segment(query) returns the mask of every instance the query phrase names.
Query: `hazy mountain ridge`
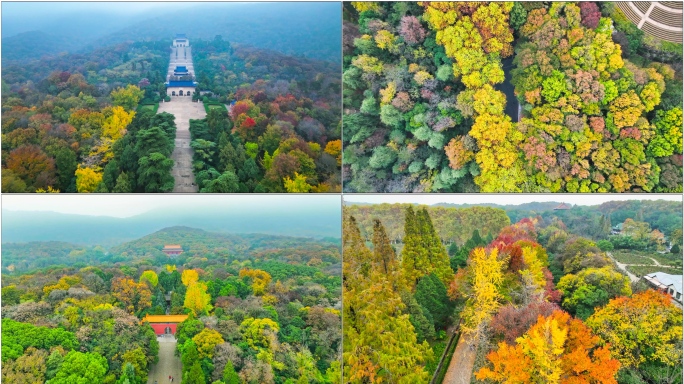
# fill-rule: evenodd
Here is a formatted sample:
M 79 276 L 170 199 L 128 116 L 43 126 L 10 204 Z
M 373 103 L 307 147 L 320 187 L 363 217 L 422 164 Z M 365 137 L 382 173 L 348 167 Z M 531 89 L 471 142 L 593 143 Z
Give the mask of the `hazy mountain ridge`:
M 167 257 L 160 253 L 165 244 L 180 244 L 185 252 L 183 256 L 220 257 L 230 256 L 240 258 L 250 257 L 254 254 L 296 255 L 305 254 L 310 250 L 339 255 L 340 243 L 335 239 L 317 239 L 306 237 L 286 236 L 257 233 L 246 233 L 242 234 L 213 232 L 185 226 L 173 226 L 149 233 L 133 240 L 121 243 L 106 249 L 100 245 L 80 245 L 66 242 L 52 241 L 37 241 L 22 243 L 2 243 L 2 266 L 5 271 L 23 273 L 38 268 L 79 265 L 95 265 L 103 263 L 113 263 L 138 259 L 145 257 L 162 258 Z
M 3 52 L 2 61 L 18 62 L 36 59 L 46 55 L 53 55 L 63 52 L 76 53 L 88 51 L 125 42 L 164 39 L 171 39 L 178 33 L 186 33 L 189 39 L 212 39 L 217 35 L 222 35 L 224 39 L 233 42 L 276 51 L 286 54 L 341 63 L 341 40 L 330 36 L 338 35 L 341 28 L 341 13 L 336 3 L 308 3 L 306 7 L 287 3 L 267 4 L 252 3 L 247 6 L 239 3 L 199 4 L 189 9 L 175 10 L 157 10 L 131 16 L 119 21 L 96 12 L 92 13 L 92 17 L 63 17 L 58 21 L 47 19 L 33 30 L 2 38 Z
M 315 205 L 307 209 L 301 209 L 295 213 L 287 207 L 276 207 L 264 212 L 253 211 L 249 207 L 244 209 L 221 207 L 195 207 L 191 209 L 182 207 L 156 209 L 125 219 L 106 216 L 91 216 L 44 212 L 12 211 L 3 209 L 2 243 L 11 243 L 37 241 L 60 241 L 83 245 L 99 245 L 109 247 L 133 240 L 168 227 L 183 226 L 224 233 L 261 233 L 271 235 L 278 235 L 308 237 L 340 237 L 341 224 L 329 218 L 339 216 L 339 207 L 320 205 Z

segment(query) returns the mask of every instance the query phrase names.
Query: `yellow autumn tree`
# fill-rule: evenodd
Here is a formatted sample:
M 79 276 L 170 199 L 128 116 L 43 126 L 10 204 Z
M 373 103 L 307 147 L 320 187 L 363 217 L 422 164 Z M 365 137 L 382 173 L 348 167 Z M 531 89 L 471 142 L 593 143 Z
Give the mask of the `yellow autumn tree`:
M 342 145 L 341 140 L 337 139 L 339 140 L 334 140 L 327 143 L 324 152 L 334 157 L 337 161 L 338 166 L 341 165 L 341 159 Z
M 122 106 L 115 106 L 105 110 L 105 114 L 106 118 L 101 128 L 100 143 L 92 149 L 89 156 L 99 158 L 101 164 L 107 162 L 114 157 L 112 148 L 114 144 L 125 135 L 127 127 L 132 121 L 135 115 L 135 111 L 127 112 Z
M 247 277 L 251 278 L 252 282 L 252 289 L 255 296 L 260 296 L 264 294 L 266 288 L 271 281 L 271 275 L 265 271 L 257 269 L 244 268 L 240 270 L 239 274 L 240 278 Z
M 503 269 L 505 264 L 505 260 L 498 260 L 498 249 L 494 248 L 488 255 L 484 248 L 479 247 L 473 250 L 469 258 L 470 268 L 470 272 L 472 276 L 472 292 L 467 300 L 467 304 L 462 316 L 465 322 L 463 327 L 464 331 L 475 335 L 476 340 L 481 336 L 482 329 L 484 324 L 489 321 L 500 305 L 501 294 L 499 292 L 499 288 L 503 280 Z
M 307 179 L 305 175 L 302 175 L 296 172 L 295 172 L 293 180 L 287 175 L 283 180 L 285 189 L 289 193 L 307 193 L 311 191 L 312 187 L 311 185 L 307 183 Z
M 128 84 L 125 88 L 120 87 L 111 92 L 110 96 L 114 105 L 119 107 L 123 107 L 126 111 L 133 111 L 136 107 L 138 103 L 144 96 L 144 92 L 138 86 Z
M 78 169 L 75 171 L 76 179 L 76 185 L 78 193 L 90 193 L 95 191 L 102 180 L 102 173 L 101 168 L 97 167 L 86 167 L 80 165 Z
M 204 328 L 203 330 L 192 338 L 196 346 L 200 359 L 206 357 L 212 359 L 214 355 L 214 350 L 217 345 L 223 343 L 224 341 L 220 333 L 215 330 L 208 328 Z
M 155 271 L 151 270 L 145 270 L 141 275 L 139 282 L 141 283 L 145 282 L 149 284 L 153 287 L 156 287 L 158 284 L 158 276 Z
M 527 267 L 519 272 L 526 286 L 531 293 L 536 294 L 544 292 L 546 281 L 543 270 L 543 262 L 538 258 L 536 249 L 531 247 L 522 247 L 523 255 L 523 260 L 526 266 Z
M 184 270 L 181 276 L 181 280 L 183 284 L 187 287 L 188 287 L 199 280 L 199 276 L 197 271 L 193 269 L 187 269 L 185 270 Z
M 184 307 L 191 310 L 195 315 L 210 311 L 212 309 L 211 300 L 211 296 L 207 292 L 207 285 L 201 282 L 193 282 L 187 287 L 184 303 Z

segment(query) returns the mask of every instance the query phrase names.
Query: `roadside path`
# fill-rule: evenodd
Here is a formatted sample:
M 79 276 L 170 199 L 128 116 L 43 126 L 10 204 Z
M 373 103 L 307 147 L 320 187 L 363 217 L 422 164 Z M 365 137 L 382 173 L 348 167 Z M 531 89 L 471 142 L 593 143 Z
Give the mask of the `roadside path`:
M 159 352 L 159 363 L 152 365 L 148 375 L 148 384 L 161 384 L 169 384 L 169 376 L 174 376 L 174 384 L 181 384 L 182 374 L 182 364 L 179 357 L 175 356 L 174 354 L 177 342 L 174 336 L 161 336 L 157 338 L 160 347 Z
M 203 119 L 206 115 L 203 103 L 192 102 L 192 97 L 178 96 L 171 96 L 171 102 L 160 103 L 158 113 L 165 112 L 172 113 L 175 117 L 176 129 L 175 147 L 171 156 L 174 161 L 174 165 L 172 170 L 172 174 L 175 180 L 173 192 L 178 193 L 198 192 L 198 187 L 195 183 L 195 179 L 192 167 L 193 155 L 193 151 L 190 145 L 189 119 Z
M 444 384 L 469 384 L 471 380 L 472 372 L 476 356 L 476 345 L 473 344 L 473 339 L 471 335 L 464 333 L 462 333 L 453 354 L 443 381 Z

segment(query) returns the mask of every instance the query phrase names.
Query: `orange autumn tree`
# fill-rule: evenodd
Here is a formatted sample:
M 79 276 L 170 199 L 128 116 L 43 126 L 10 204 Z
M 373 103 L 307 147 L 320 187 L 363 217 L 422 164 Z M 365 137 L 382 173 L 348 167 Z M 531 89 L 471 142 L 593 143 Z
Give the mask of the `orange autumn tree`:
M 577 383 L 617 383 L 615 377 L 621 365 L 619 361 L 611 356 L 610 345 L 601 346 L 601 340 L 581 320 L 573 318 L 563 311 L 556 311 L 547 317 L 540 316 L 537 322 L 522 336 L 516 339 L 516 345 L 512 346 L 504 342 L 499 343 L 499 349 L 488 354 L 486 359 L 492 364 L 479 370 L 474 376 L 479 380 L 490 380 L 494 382 L 511 384 L 524 383 L 572 384 Z

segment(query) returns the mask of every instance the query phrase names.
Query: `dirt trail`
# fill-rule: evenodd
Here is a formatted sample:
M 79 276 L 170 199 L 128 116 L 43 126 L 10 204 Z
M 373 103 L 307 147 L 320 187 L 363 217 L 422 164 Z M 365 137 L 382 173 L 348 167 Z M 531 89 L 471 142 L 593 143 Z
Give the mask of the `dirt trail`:
M 174 378 L 173 384 L 181 384 L 182 374 L 182 364 L 179 357 L 175 356 L 174 352 L 176 348 L 176 340 L 174 336 L 157 337 L 160 346 L 159 353 L 159 362 L 152 366 L 148 374 L 148 384 L 155 384 L 169 384 L 169 376 L 173 376 Z
M 626 273 L 629 278 L 631 282 L 638 282 L 639 278 L 638 277 L 627 270 L 626 266 L 631 265 L 632 264 L 624 264 L 617 261 L 610 252 L 606 252 L 606 253 L 615 263 L 618 267 L 620 269 Z

